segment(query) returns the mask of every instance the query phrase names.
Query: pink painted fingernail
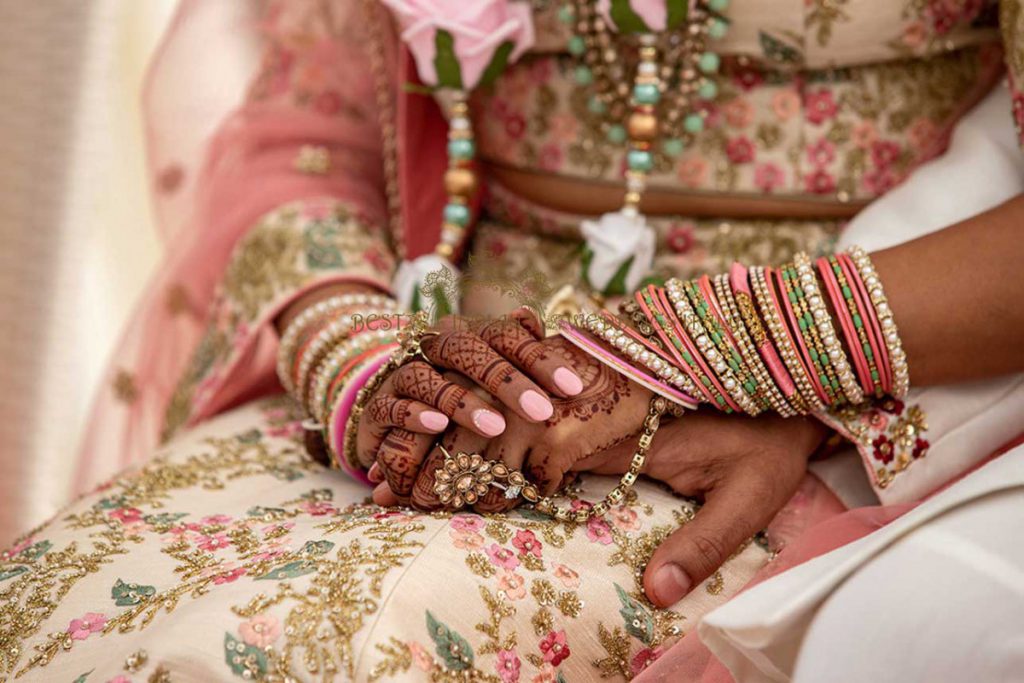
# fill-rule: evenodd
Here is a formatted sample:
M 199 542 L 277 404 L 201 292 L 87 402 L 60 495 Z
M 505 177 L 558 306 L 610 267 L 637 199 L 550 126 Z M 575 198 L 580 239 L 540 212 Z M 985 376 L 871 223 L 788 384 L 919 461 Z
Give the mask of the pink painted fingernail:
M 553 415 L 553 406 L 549 400 L 534 390 L 527 390 L 522 393 L 519 399 L 520 406 L 529 417 L 537 421 L 545 421 Z
M 472 420 L 474 424 L 483 434 L 493 437 L 502 433 L 505 429 L 506 424 L 504 419 L 499 413 L 484 409 L 478 409 L 472 413 Z
M 672 563 L 667 563 L 655 572 L 652 583 L 652 587 L 655 597 L 662 606 L 667 607 L 673 605 L 689 592 L 692 583 L 689 578 L 679 565 Z
M 425 411 L 418 416 L 421 424 L 427 429 L 434 432 L 440 432 L 447 428 L 449 421 L 446 415 L 436 411 Z
M 583 389 L 583 384 L 581 379 L 572 371 L 565 367 L 558 367 L 553 374 L 553 379 L 557 387 L 564 393 L 571 396 L 578 395 Z
M 384 478 L 377 463 L 374 463 L 369 470 L 367 474 L 367 478 L 373 483 L 378 484 L 383 482 Z

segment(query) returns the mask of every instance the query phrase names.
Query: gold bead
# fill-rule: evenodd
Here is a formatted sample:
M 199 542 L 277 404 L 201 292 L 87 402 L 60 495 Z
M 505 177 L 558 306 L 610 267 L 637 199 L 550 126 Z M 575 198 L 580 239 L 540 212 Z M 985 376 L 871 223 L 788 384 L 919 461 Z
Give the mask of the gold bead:
M 477 177 L 475 171 L 465 168 L 453 168 L 446 171 L 444 178 L 445 187 L 448 194 L 463 197 L 471 196 L 476 191 L 477 185 Z
M 454 250 L 453 246 L 446 243 L 442 242 L 437 244 L 435 248 L 435 253 L 442 258 L 449 259 L 453 256 Z
M 628 121 L 628 130 L 631 138 L 644 141 L 651 141 L 655 139 L 658 133 L 658 121 L 656 116 L 646 113 L 632 113 Z

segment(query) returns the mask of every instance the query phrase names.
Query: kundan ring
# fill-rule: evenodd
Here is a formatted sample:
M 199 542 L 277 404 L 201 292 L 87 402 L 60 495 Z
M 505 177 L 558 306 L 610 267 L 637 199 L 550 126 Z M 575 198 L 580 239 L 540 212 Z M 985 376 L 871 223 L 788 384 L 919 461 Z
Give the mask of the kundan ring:
M 526 480 L 522 473 L 509 467 L 501 461 L 484 459 L 480 454 L 460 452 L 453 455 L 443 447 L 438 445 L 444 456 L 444 462 L 435 472 L 435 481 L 434 490 L 443 505 L 453 510 L 458 510 L 465 506 L 475 504 L 493 487 L 504 491 L 504 497 L 511 500 L 521 496 L 528 502 L 535 503 L 540 500 L 537 488 Z

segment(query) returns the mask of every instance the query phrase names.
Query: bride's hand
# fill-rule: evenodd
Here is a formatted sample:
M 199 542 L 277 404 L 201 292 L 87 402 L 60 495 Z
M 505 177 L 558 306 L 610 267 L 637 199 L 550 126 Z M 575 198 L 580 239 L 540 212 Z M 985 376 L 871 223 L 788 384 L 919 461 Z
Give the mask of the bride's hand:
M 683 495 L 704 497 L 705 503 L 692 520 L 667 538 L 653 555 L 645 570 L 644 585 L 648 598 L 657 606 L 670 606 L 714 572 L 745 541 L 765 527 L 794 494 L 806 470 L 807 460 L 826 436 L 826 429 L 813 418 L 782 418 L 774 415 L 751 419 L 700 411 L 664 425 L 655 436 L 643 474 L 664 482 Z M 574 464 L 573 470 L 617 475 L 627 470 L 635 444 L 629 441 Z
M 503 433 L 506 427 L 506 417 L 463 387 L 442 376 L 445 369 L 459 373 L 507 408 L 507 412 L 529 423 L 541 423 L 551 417 L 553 410 L 551 399 L 579 394 L 583 387 L 580 377 L 561 359 L 552 355 L 541 342 L 543 330 L 538 319 L 526 309 L 519 309 L 508 316 L 480 321 L 450 316 L 440 321 L 432 334 L 422 340 L 421 349 L 428 362 L 418 361 L 408 363 L 393 373 L 368 401 L 358 428 L 355 454 L 364 466 L 372 464 L 385 436 L 395 427 L 416 434 L 435 434 L 445 430 L 450 420 L 478 435 L 491 438 Z M 396 467 L 406 470 L 420 463 L 397 463 Z
M 551 337 L 540 343 L 551 362 L 573 369 L 584 387 L 576 396 L 554 399 L 553 414 L 543 424 L 524 419 L 520 415 L 506 411 L 507 428 L 498 436 L 491 437 L 460 427 L 449 431 L 441 442 L 449 452 L 478 452 L 491 460 L 501 460 L 513 469 L 522 469 L 543 495 L 553 493 L 561 484 L 563 476 L 578 461 L 594 453 L 603 451 L 636 433 L 648 410 L 650 392 L 584 354 L 560 337 Z M 443 461 L 443 454 L 431 435 L 418 435 L 406 430 L 393 429 L 383 439 L 371 478 L 388 484 L 375 491 L 374 500 L 380 504 L 409 503 L 423 509 L 437 509 L 441 505 L 433 489 L 433 474 Z M 516 502 L 506 500 L 498 489 L 492 489 L 474 507 L 481 512 L 496 512 L 510 508 Z M 409 463 L 415 463 L 416 471 L 410 470 Z M 485 400 L 466 392 L 475 399 Z

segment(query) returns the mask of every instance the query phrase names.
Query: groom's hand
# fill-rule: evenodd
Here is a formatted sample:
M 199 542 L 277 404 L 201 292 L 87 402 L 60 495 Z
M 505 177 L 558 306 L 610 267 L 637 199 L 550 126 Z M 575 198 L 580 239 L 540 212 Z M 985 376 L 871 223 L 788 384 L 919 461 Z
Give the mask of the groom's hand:
M 668 537 L 651 557 L 644 575 L 645 592 L 654 605 L 669 607 L 718 569 L 746 541 L 767 525 L 795 492 L 805 472 L 808 459 L 828 433 L 822 424 L 810 418 L 788 418 L 769 416 L 753 419 L 700 411 L 663 426 L 654 439 L 643 474 L 666 483 L 682 495 L 704 497 L 705 503 L 692 520 Z M 634 444 L 629 441 L 578 463 L 574 470 L 617 475 L 627 469 Z

